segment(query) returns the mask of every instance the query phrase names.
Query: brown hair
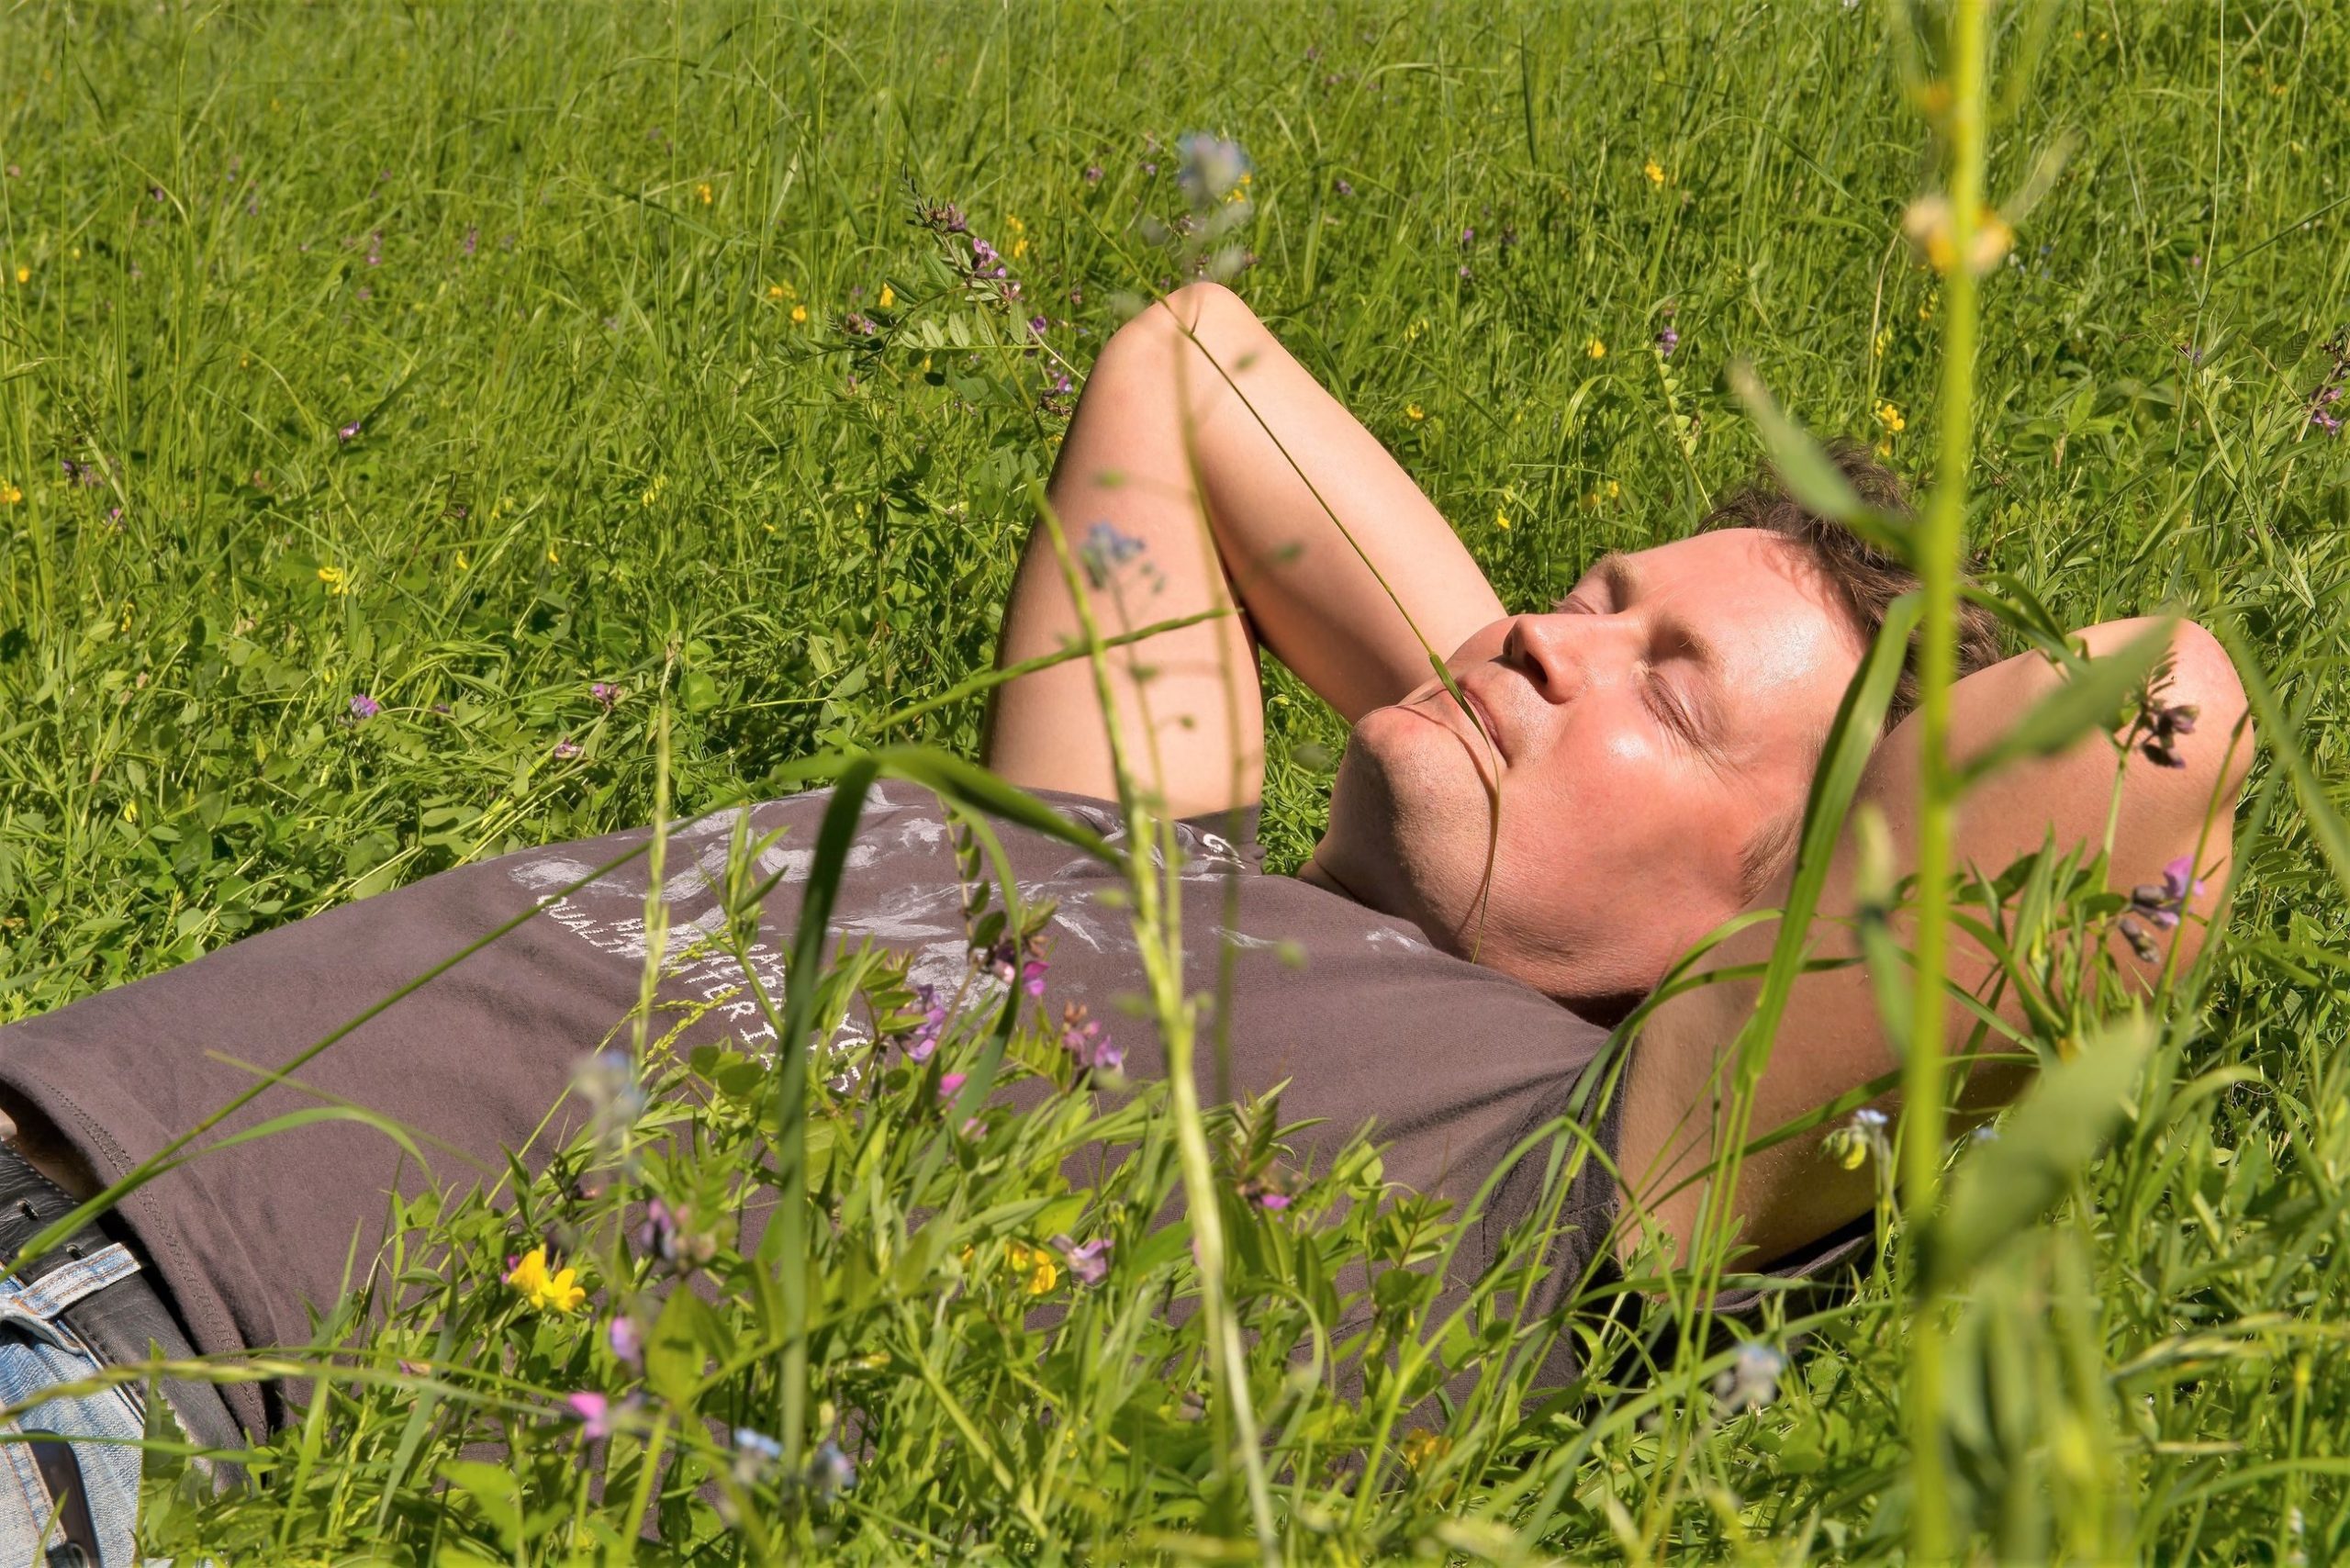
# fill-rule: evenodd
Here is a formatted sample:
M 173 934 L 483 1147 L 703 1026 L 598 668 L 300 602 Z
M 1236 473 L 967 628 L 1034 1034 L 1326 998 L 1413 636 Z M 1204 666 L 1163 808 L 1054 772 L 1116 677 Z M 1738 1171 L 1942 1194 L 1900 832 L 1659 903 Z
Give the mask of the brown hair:
M 1767 473 L 1716 505 L 1700 522 L 1700 531 L 1745 527 L 1775 534 L 1797 548 L 1835 598 L 1864 644 L 1874 644 L 1892 601 L 1919 586 L 1918 577 L 1907 566 L 1848 528 L 1806 509 L 1774 475 Z M 1906 520 L 1913 514 L 1903 480 L 1856 441 L 1840 440 L 1828 446 L 1828 455 L 1859 498 L 1873 509 Z M 1762 892 L 1797 846 L 1801 826 L 1801 809 L 1766 823 L 1745 849 L 1740 879 L 1750 900 Z M 1957 611 L 1957 670 L 1961 677 L 1997 663 L 2005 655 L 2000 623 L 1984 606 L 1962 598 Z M 1919 702 L 1918 639 L 1913 636 L 1884 722 L 1888 734 Z

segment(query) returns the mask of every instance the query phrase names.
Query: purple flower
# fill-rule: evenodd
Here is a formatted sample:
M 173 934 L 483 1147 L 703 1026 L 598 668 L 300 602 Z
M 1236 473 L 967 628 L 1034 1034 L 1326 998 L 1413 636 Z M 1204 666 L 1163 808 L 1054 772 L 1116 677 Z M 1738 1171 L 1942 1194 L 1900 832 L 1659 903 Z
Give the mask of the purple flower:
M 937 1092 L 941 1099 L 951 1099 L 962 1087 L 967 1081 L 967 1075 L 960 1072 L 944 1074 L 939 1081 Z
M 1031 998 L 1041 998 L 1045 988 L 1045 975 L 1048 965 L 1043 958 L 1032 957 L 1023 963 L 1020 972 L 1022 988 Z
M 355 292 L 355 297 L 362 302 L 372 298 L 372 288 L 362 285 Z
M 852 311 L 844 316 L 841 322 L 842 330 L 850 335 L 869 337 L 878 334 L 878 325 L 862 313 Z
M 1290 1195 L 1274 1190 L 1267 1190 L 1255 1194 L 1254 1201 L 1262 1208 L 1268 1211 L 1276 1212 L 1286 1210 L 1292 1204 Z
M 380 706 L 376 700 L 364 692 L 352 695 L 348 704 L 350 715 L 354 722 L 363 722 L 376 716 L 380 711 Z
M 563 1402 L 582 1423 L 582 1437 L 590 1441 L 608 1438 L 625 1424 L 639 1406 L 639 1396 L 632 1394 L 621 1401 L 614 1402 L 606 1394 L 591 1391 L 577 1391 L 564 1396 Z
M 1147 549 L 1146 542 L 1137 537 L 1125 534 L 1108 520 L 1102 520 L 1091 524 L 1080 549 L 1080 563 L 1092 587 L 1098 590 L 1105 588 L 1118 567 Z
M 1336 180 L 1334 187 L 1337 195 L 1343 198 L 1351 198 L 1354 194 L 1354 188 L 1347 179 L 1340 177 Z
M 381 266 L 382 263 L 381 248 L 382 244 L 382 231 L 373 231 L 370 236 L 370 247 L 365 259 L 366 264 L 372 267 Z
M 686 1205 L 674 1206 L 656 1197 L 648 1205 L 646 1219 L 636 1228 L 632 1238 L 638 1252 L 655 1257 L 680 1276 L 690 1274 L 694 1269 L 711 1260 L 716 1252 L 715 1237 L 691 1228 L 691 1209 Z
M 1050 394 L 1056 396 L 1067 396 L 1073 391 L 1073 384 L 1070 377 L 1065 370 L 1057 374 L 1049 388 Z
M 1083 179 L 1090 185 L 1098 185 L 1104 176 L 1103 169 L 1097 163 L 1089 165 L 1084 172 Z
M 569 760 L 577 757 L 581 753 L 581 747 L 567 737 L 557 742 L 552 750 L 553 756 L 559 760 Z
M 1080 1246 L 1066 1235 L 1055 1235 L 1049 1243 L 1061 1254 L 1069 1272 L 1078 1283 L 1087 1286 L 1098 1285 L 1106 1277 L 1113 1243 L 1110 1238 L 1101 1238 Z
M 462 245 L 462 253 L 468 258 L 476 254 L 478 238 L 478 228 L 469 227 L 465 233 Z
M 599 706 L 608 711 L 613 707 L 623 694 L 620 687 L 612 683 L 599 681 L 590 684 L 589 694 Z
M 339 441 L 346 443 L 357 438 L 362 433 L 362 421 L 355 419 L 337 429 L 337 434 Z
M 1468 264 L 1464 263 L 1459 266 L 1458 273 L 1459 277 L 1463 280 L 1470 280 L 1472 276 L 1472 269 Z
M 946 1017 L 946 1007 L 938 998 L 935 988 L 925 983 L 915 986 L 916 1000 L 923 1013 L 922 1022 L 901 1037 L 903 1049 L 909 1060 L 918 1065 L 928 1061 L 938 1046 Z
M 1670 358 L 1680 344 L 1680 335 L 1674 328 L 1667 326 L 1655 338 L 1655 347 L 1662 357 Z
M 2176 928 L 2189 899 L 2204 890 L 2205 881 L 2193 876 L 2191 857 L 2180 856 L 2165 865 L 2162 885 L 2142 884 L 2132 890 L 2132 911 L 2149 919 L 2156 927 L 2166 930 Z
M 1141 163 L 1141 167 L 1146 175 L 1155 176 L 1158 171 L 1157 162 L 1153 161 L 1146 161 Z
M 1087 1073 L 1115 1073 L 1123 1069 L 1123 1051 L 1102 1030 L 1100 1021 L 1090 1018 L 1086 1008 L 1080 1003 L 1067 1003 L 1064 1009 L 1059 1037 L 1061 1047 L 1069 1054 L 1079 1070 Z
M 621 1314 L 611 1318 L 608 1326 L 608 1341 L 615 1358 L 624 1364 L 633 1367 L 640 1365 L 643 1358 L 643 1347 L 641 1335 L 632 1318 Z
M 1040 337 L 1045 335 L 1049 325 L 1047 318 L 1041 313 L 1031 318 L 1026 324 L 1034 335 Z
M 970 243 L 975 263 L 980 270 L 993 266 L 998 263 L 1000 254 L 990 243 L 981 237 L 973 234 Z
M 2344 427 L 2344 420 L 2322 409 L 2311 410 L 2310 420 L 2330 436 L 2339 436 Z
M 1464 227 L 1460 234 L 1459 243 L 1463 246 L 1472 244 L 1474 237 L 1474 227 Z

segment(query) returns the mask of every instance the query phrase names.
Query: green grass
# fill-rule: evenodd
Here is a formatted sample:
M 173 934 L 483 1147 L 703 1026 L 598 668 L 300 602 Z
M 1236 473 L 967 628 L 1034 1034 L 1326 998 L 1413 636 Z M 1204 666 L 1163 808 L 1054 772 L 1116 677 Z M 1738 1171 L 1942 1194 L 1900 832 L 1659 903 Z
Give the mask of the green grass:
M 1563 590 L 1595 553 L 1675 537 L 1762 453 L 1723 370 L 1742 358 L 1809 429 L 1889 438 L 1896 465 L 1930 478 L 1943 301 L 1897 233 L 1940 157 L 1905 85 L 1907 25 L 1874 7 L 965 7 L 862 5 L 790 14 L 725 7 L 17 9 L 0 23 L 0 1019 L 31 1014 L 288 919 L 468 859 L 650 820 L 665 708 L 676 808 L 718 801 L 820 747 L 916 740 L 971 752 L 979 703 L 884 722 L 979 670 L 1059 420 L 988 312 L 946 299 L 906 188 L 961 205 L 1051 313 L 1051 347 L 1081 371 L 1129 295 L 1172 280 L 1135 218 L 1175 211 L 1173 138 L 1203 127 L 1240 138 L 1257 162 L 1243 294 L 1417 476 L 1516 607 Z M 2326 1562 L 2350 1550 L 2350 1215 L 2343 834 L 2322 795 L 2341 775 L 2350 448 L 2306 419 L 2350 310 L 2350 24 L 2322 6 L 2235 5 L 2021 8 L 1995 17 L 1988 193 L 2003 201 L 2053 147 L 2067 161 L 1982 292 L 1969 541 L 2072 625 L 2174 606 L 2236 636 L 2277 699 L 2264 756 L 2242 822 L 2232 929 L 2197 1009 L 2160 1031 L 2131 1114 L 2070 1202 L 1968 1278 L 1940 1338 L 1956 1525 L 1986 1555 Z M 1281 1449 L 1272 1504 L 1290 1556 L 1887 1558 L 1908 1539 L 1900 1246 L 1879 1282 L 1827 1319 L 1774 1404 L 1722 1416 L 1707 1390 L 1722 1360 L 1665 1366 L 1520 1419 L 1505 1370 L 1417 1470 L 1396 1468 L 1397 1412 L 1281 1403 L 1280 1355 L 1251 1355 Z M 647 1498 L 677 1555 L 749 1560 L 823 1540 L 877 1558 L 1248 1554 L 1249 1510 L 1180 1396 L 1210 1385 L 1196 1332 L 1076 1305 L 1069 1332 L 1031 1327 L 999 1278 L 942 1340 L 892 1328 L 893 1299 L 820 1300 L 811 1392 L 892 1417 L 846 1496 L 805 1508 L 767 1477 L 734 1530 L 691 1487 L 728 1462 L 692 1417 L 670 1433 L 690 1454 Z M 608 1355 L 452 1275 L 450 1338 L 405 1318 L 374 1338 L 386 1384 L 341 1388 L 252 1497 L 162 1518 L 177 1555 L 561 1561 L 625 1539 L 632 1439 L 592 1505 L 559 1418 L 510 1429 L 523 1511 L 493 1473 L 440 1469 L 490 1418 L 611 1371 Z M 1338 725 L 1286 677 L 1274 681 L 1268 842 L 1283 866 L 1313 842 Z M 892 1144 L 906 1204 L 856 1223 L 901 1237 L 912 1207 L 1069 1202 L 1048 1180 L 935 1170 Z M 1237 1239 L 1242 1317 L 1270 1338 L 1299 1247 Z M 855 1335 L 946 1347 L 935 1383 L 849 1366 Z M 512 1385 L 434 1375 L 425 1405 L 386 1357 L 458 1364 L 505 1349 Z M 1122 1193 L 1085 1195 L 1087 1215 L 1147 1214 L 1176 1180 L 1171 1145 Z M 772 1409 L 775 1358 L 750 1355 L 699 1411 Z M 1363 1223 L 1313 1242 L 1334 1265 L 1411 1249 Z M 473 1211 L 439 1223 L 478 1262 L 503 1251 L 499 1223 Z M 941 1241 L 900 1286 L 965 1267 Z M 1666 379 L 1646 345 L 1669 320 L 1682 338 Z M 769 1347 L 776 1326 L 747 1312 L 728 1331 Z M 852 309 L 885 321 L 878 342 L 836 328 Z M 1000 1126 L 1007 1148 L 1077 1126 Z M 979 346 L 923 349 L 952 320 Z

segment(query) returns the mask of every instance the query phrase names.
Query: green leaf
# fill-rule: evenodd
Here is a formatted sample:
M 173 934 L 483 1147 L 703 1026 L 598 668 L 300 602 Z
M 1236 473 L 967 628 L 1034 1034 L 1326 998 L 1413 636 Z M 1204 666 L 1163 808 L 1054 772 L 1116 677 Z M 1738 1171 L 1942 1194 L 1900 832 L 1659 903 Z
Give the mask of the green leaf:
M 2017 759 L 2058 754 L 2093 729 L 2108 727 L 2168 647 L 2176 623 L 2165 619 L 2115 652 L 2086 661 L 2031 709 L 1991 746 L 1969 760 L 1959 772 L 1962 789 Z
M 1806 510 L 1849 528 L 1878 548 L 1906 563 L 1911 560 L 1908 524 L 1902 519 L 1867 505 L 1856 493 L 1824 449 L 1777 407 L 1749 363 L 1734 362 L 1728 372 L 1731 386 L 1757 427 L 1772 465 L 1789 492 Z
M 1997 1137 L 1978 1146 L 1956 1171 L 1949 1202 L 1928 1240 L 1928 1276 L 1938 1292 L 1956 1286 L 2008 1242 L 2023 1234 L 2053 1205 L 2096 1156 L 2123 1113 L 2124 1102 L 2155 1036 L 2152 1025 L 2142 1017 L 2115 1022 L 2084 1039 L 2074 1056 L 2045 1070 L 2032 1088 L 2005 1118 Z

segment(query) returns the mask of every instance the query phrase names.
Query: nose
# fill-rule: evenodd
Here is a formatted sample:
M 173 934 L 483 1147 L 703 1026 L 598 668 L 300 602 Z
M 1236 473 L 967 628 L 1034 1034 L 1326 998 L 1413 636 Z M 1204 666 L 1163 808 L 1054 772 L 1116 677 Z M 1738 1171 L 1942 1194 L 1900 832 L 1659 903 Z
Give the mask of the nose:
M 1555 704 L 1573 701 L 1583 696 L 1600 676 L 1608 659 L 1608 644 L 1622 640 L 1619 629 L 1612 625 L 1613 617 L 1587 614 L 1522 614 L 1512 621 L 1504 640 L 1503 659 L 1528 680 L 1545 700 Z

